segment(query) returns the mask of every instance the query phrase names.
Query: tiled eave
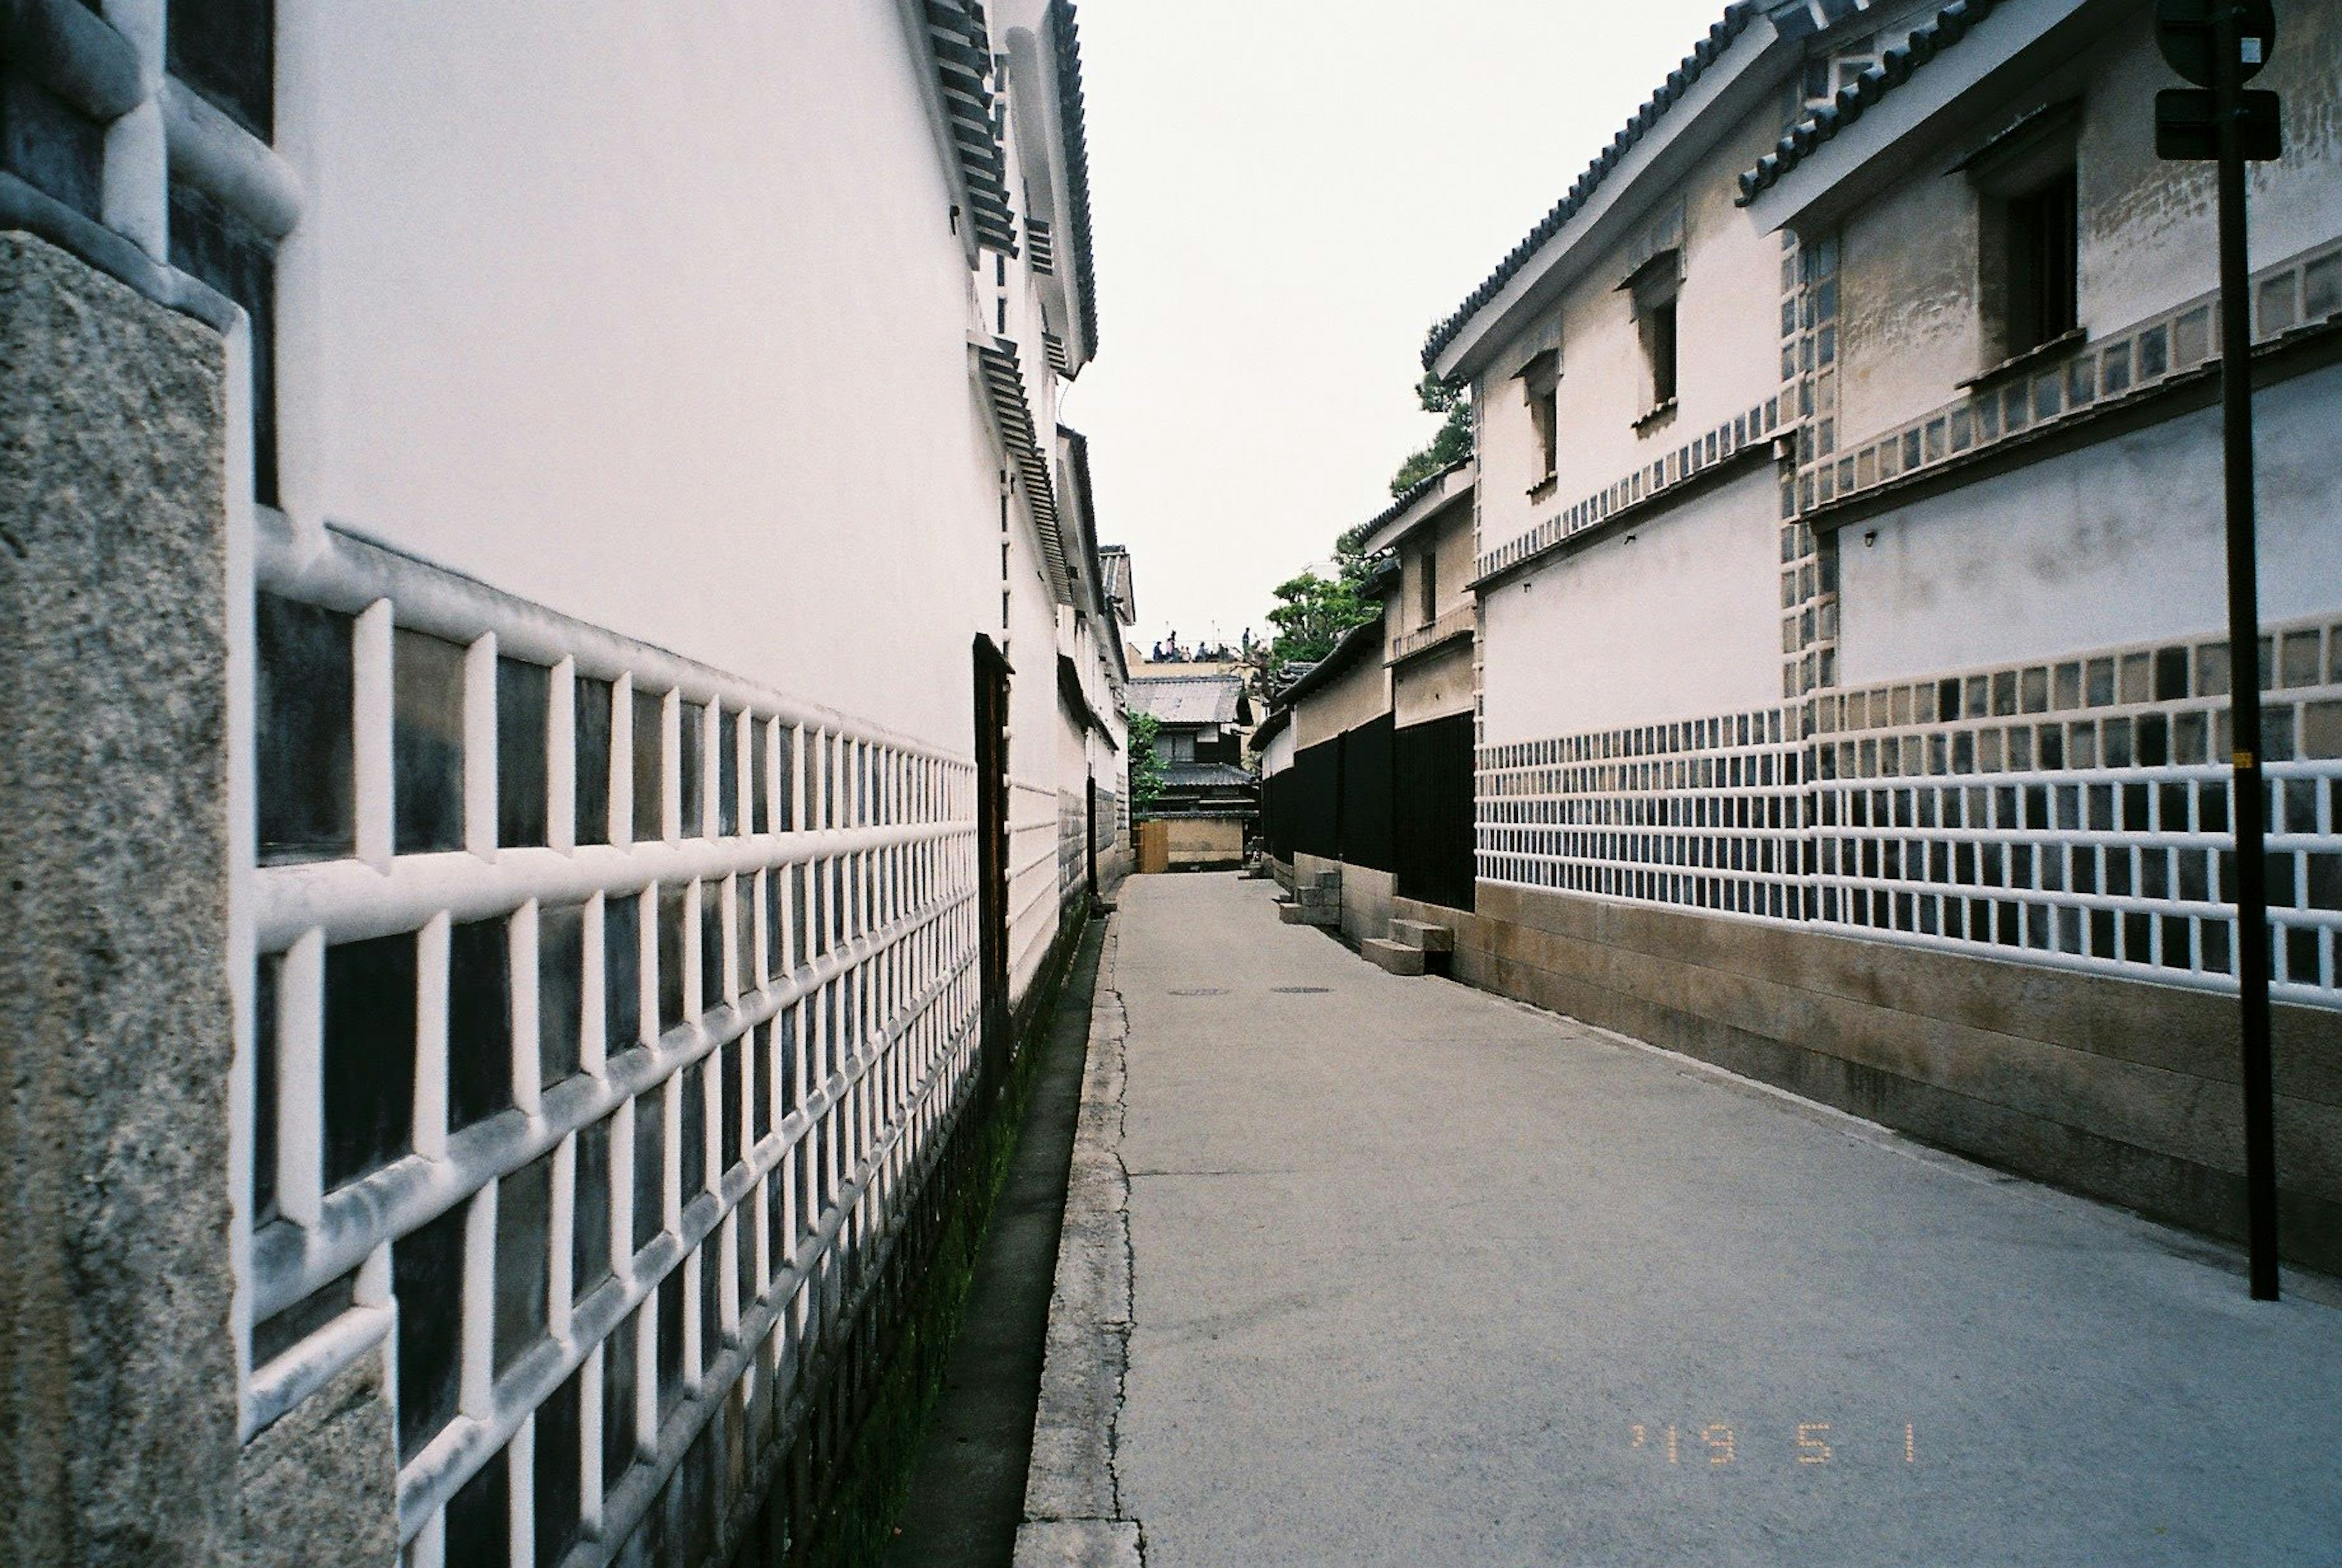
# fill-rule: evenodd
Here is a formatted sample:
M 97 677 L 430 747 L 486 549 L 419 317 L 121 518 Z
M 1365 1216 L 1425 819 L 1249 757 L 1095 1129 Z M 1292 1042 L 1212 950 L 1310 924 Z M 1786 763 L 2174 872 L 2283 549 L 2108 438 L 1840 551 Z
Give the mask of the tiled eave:
M 1993 83 L 2027 80 L 2091 47 L 2106 30 L 2137 14 L 2130 0 L 1966 0 L 1957 39 L 1939 31 L 1949 5 L 1921 32 L 1937 37 L 1925 62 L 1910 54 L 1891 87 L 1883 63 L 1847 86 L 1829 108 L 1799 123 L 1772 153 L 1741 175 L 1736 201 L 1767 231 L 1830 223 L 1893 184 L 1914 177 L 1917 166 L 1958 152 L 1960 138 L 1989 128 L 1974 123 Z M 1932 175 L 1944 165 L 1937 161 L 1925 171 Z
M 1887 48 L 1878 62 L 1838 91 L 1833 102 L 1809 113 L 1785 133 L 1775 150 L 1738 177 L 1737 205 L 1745 206 L 1802 162 L 1807 155 L 1853 124 L 1943 52 L 1962 42 L 1971 29 L 1992 15 L 2000 0 L 1953 0 L 1930 21 L 1914 29 L 1905 43 Z
M 992 89 L 993 67 L 988 25 L 981 0 L 917 0 L 936 73 L 936 85 L 959 179 L 968 196 L 967 222 L 979 243 L 1013 257 L 1019 254 L 1018 226 L 1011 201 L 1002 135 L 1003 113 Z
M 1413 532 L 1452 505 L 1470 498 L 1476 478 L 1476 469 L 1468 457 L 1410 487 L 1387 508 L 1366 524 L 1360 548 L 1367 554 L 1376 554 L 1394 547 Z
M 1004 451 L 1022 479 L 1027 507 L 1040 539 L 1056 603 L 1073 604 L 1072 574 L 1064 542 L 1048 460 L 1037 443 L 1035 423 L 1026 393 L 1016 344 L 1003 337 L 991 342 L 971 341 L 970 349 Z
M 1048 15 L 1048 32 L 1056 64 L 1059 120 L 1066 174 L 1065 209 L 1081 331 L 1079 362 L 1085 363 L 1096 355 L 1097 333 L 1089 181 L 1082 66 L 1074 5 L 1067 0 L 1053 0 Z
M 1106 742 L 1109 750 L 1119 751 L 1120 747 L 1106 722 L 1091 703 L 1082 684 L 1078 669 L 1069 656 L 1060 654 L 1057 662 L 1058 688 L 1061 703 Z
M 1567 193 L 1461 304 L 1429 333 L 1421 356 L 1426 368 L 1450 377 L 1471 362 L 1473 346 L 1489 335 L 1489 325 L 1518 305 L 1553 255 L 1567 250 L 1618 196 L 1620 170 L 1636 178 L 1651 168 L 1653 132 L 1666 123 L 1671 135 L 1686 117 L 1678 108 L 1690 99 L 1695 114 L 1718 96 L 1711 71 L 1762 13 L 1753 0 L 1736 0 L 1580 175 Z
M 1350 629 L 1322 659 L 1312 664 L 1307 672 L 1276 694 L 1277 704 L 1287 708 L 1326 685 L 1364 656 L 1370 647 L 1380 645 L 1384 626 L 1382 616 L 1378 615 Z

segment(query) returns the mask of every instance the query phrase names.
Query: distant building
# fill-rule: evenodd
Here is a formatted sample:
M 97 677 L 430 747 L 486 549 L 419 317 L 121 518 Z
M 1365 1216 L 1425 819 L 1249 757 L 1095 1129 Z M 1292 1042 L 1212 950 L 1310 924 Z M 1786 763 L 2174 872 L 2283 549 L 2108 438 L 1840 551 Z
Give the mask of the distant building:
M 1185 674 L 1176 675 L 1144 674 L 1131 683 L 1127 695 L 1131 714 L 1150 714 L 1159 724 L 1154 748 L 1164 771 L 1164 789 L 1148 814 L 1171 824 L 1168 854 L 1172 867 L 1238 864 L 1258 817 L 1258 780 L 1245 762 L 1246 739 L 1255 724 L 1252 702 L 1242 675 L 1232 674 Z
M 1371 582 L 1383 614 L 1347 633 L 1322 660 L 1295 669 L 1253 739 L 1262 769 L 1265 836 L 1276 874 L 1286 886 L 1338 873 L 1342 929 L 1356 940 L 1382 936 L 1394 917 L 1436 923 L 1475 905 L 1472 818 L 1476 600 L 1470 588 L 1476 470 L 1467 463 L 1427 477 L 1366 524 L 1362 547 L 1381 563 Z

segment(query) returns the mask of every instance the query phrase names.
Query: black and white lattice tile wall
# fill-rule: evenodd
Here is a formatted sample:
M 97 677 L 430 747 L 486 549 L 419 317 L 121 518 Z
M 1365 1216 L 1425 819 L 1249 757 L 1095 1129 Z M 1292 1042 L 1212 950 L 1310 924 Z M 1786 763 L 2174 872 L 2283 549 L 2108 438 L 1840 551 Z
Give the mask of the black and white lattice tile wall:
M 1481 748 L 1477 790 L 1480 876 L 1492 881 L 1804 923 L 1869 935 L 2211 988 L 2234 984 L 2227 646 L 2215 640 L 2127 647 L 1845 692 L 1824 690 L 1787 707 Z M 2342 623 L 2317 621 L 2274 627 L 2261 652 L 2277 994 L 2333 1005 L 2342 987 Z
M 418 1566 L 502 1542 L 514 1562 L 557 1562 L 573 1542 L 615 1551 L 698 1443 L 734 1443 L 747 1403 L 785 1391 L 852 1294 L 859 1259 L 949 1114 L 975 1050 L 973 782 L 968 764 L 338 535 L 302 542 L 263 525 L 255 637 L 254 1020 L 241 1141 L 250 1198 L 246 1429 L 264 1425 L 386 1339 L 395 1373 L 401 1534 Z

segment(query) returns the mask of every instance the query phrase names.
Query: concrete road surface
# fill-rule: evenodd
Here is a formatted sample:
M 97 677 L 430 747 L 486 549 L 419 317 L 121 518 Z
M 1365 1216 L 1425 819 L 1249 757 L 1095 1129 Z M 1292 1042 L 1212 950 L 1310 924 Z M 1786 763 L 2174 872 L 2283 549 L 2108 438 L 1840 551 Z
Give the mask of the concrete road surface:
M 1270 884 L 1193 874 L 1134 878 L 1124 894 L 1112 975 L 1128 1020 L 1118 1155 L 1128 1177 L 1132 1322 L 1112 1477 L 1151 1568 L 1335 1564 L 1474 1565 L 2342 1564 L 2342 1312 L 2297 1293 L 2277 1306 L 2247 1300 L 2235 1255 L 2126 1215 L 1917 1148 L 1873 1126 L 1446 981 L 1386 976 L 1317 931 L 1276 924 Z

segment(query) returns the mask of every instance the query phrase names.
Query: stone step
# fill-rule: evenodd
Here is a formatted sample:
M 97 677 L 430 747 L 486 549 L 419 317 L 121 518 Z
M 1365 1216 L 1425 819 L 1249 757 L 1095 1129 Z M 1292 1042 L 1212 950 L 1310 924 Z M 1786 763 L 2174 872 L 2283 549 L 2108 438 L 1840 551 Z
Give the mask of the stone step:
M 1414 976 L 1425 974 L 1425 950 L 1388 940 L 1369 938 L 1361 944 L 1361 954 L 1370 962 L 1394 974 Z
M 1288 924 L 1309 924 L 1306 912 L 1300 904 L 1287 901 L 1279 901 L 1276 904 L 1280 922 Z
M 1390 923 L 1390 938 L 1397 943 L 1431 954 L 1453 954 L 1456 935 L 1452 928 L 1438 924 L 1403 919 L 1393 919 Z

